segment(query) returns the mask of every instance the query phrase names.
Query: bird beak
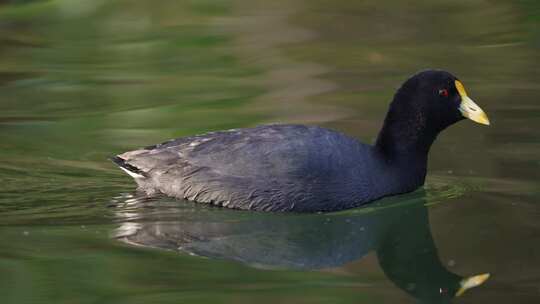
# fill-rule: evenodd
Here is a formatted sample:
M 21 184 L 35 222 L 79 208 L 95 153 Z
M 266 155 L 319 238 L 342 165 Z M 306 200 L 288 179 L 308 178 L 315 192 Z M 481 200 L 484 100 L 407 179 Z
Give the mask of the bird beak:
M 482 274 L 470 277 L 464 278 L 464 279 L 460 281 L 460 287 L 458 291 L 456 292 L 455 296 L 458 297 L 462 295 L 466 290 L 476 287 L 482 284 L 490 277 L 490 273 L 484 273 L 486 274 Z
M 457 90 L 461 97 L 461 102 L 459 107 L 459 111 L 461 112 L 463 116 L 475 122 L 486 125 L 490 125 L 489 119 L 486 114 L 472 99 L 468 97 L 463 85 L 459 80 L 455 80 L 455 86 Z

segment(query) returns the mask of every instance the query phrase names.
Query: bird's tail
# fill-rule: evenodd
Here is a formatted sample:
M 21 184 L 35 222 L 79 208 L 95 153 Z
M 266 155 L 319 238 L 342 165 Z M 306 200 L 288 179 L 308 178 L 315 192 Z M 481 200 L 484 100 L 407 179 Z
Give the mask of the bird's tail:
M 114 156 L 109 159 L 116 164 L 124 171 L 129 175 L 134 178 L 146 178 L 147 176 L 145 172 L 134 166 L 130 164 L 124 159 L 118 156 Z

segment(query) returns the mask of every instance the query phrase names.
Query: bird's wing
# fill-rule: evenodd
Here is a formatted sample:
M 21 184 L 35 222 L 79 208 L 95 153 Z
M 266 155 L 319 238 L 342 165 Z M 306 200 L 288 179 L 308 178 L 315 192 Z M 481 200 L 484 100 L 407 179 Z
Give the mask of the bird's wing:
M 232 130 L 178 139 L 144 149 L 124 153 L 118 156 L 126 165 L 138 170 L 138 174 L 151 178 L 154 187 L 169 195 L 180 196 L 193 200 L 235 205 L 231 207 L 245 208 L 248 203 L 250 209 L 256 209 L 275 210 L 294 207 L 291 202 L 302 200 L 319 200 L 323 197 L 317 197 L 319 189 L 337 181 L 349 180 L 351 157 L 358 154 L 363 145 L 358 142 L 339 133 L 322 128 L 291 125 L 271 125 L 248 129 Z
M 177 139 L 143 149 L 127 152 L 118 156 L 128 164 L 142 171 L 147 173 L 155 169 L 162 169 L 166 167 L 189 164 L 194 167 L 203 167 L 210 168 L 219 173 L 225 175 L 247 177 L 272 176 L 304 176 L 316 173 L 324 176 L 345 170 L 345 166 L 351 157 L 357 153 L 351 153 L 350 149 L 356 149 L 360 146 L 358 142 L 339 133 L 322 128 L 291 125 L 268 125 L 249 129 L 243 129 L 209 133 L 202 135 Z

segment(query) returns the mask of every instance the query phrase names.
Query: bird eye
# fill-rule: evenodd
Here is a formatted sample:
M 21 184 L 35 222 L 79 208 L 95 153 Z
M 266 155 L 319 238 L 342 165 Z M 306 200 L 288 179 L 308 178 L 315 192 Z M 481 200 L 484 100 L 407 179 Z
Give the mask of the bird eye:
M 447 89 L 441 89 L 438 91 L 439 95 L 439 96 L 448 97 L 449 95 L 449 93 Z

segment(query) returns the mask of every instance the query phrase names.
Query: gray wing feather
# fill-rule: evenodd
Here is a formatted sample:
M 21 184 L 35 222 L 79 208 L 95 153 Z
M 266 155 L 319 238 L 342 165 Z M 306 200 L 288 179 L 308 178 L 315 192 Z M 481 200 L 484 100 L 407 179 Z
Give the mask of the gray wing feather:
M 156 191 L 175 197 L 232 208 L 271 211 L 302 211 L 306 208 L 323 208 L 328 200 L 363 200 L 363 197 L 338 197 L 355 170 L 350 165 L 354 160 L 349 159 L 367 147 L 358 142 L 339 133 L 322 128 L 290 125 L 272 125 L 246 129 L 225 131 L 178 139 L 142 149 L 117 155 L 127 163 L 143 172 L 146 178 L 136 179 L 141 189 L 150 193 Z

